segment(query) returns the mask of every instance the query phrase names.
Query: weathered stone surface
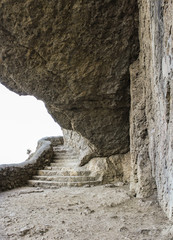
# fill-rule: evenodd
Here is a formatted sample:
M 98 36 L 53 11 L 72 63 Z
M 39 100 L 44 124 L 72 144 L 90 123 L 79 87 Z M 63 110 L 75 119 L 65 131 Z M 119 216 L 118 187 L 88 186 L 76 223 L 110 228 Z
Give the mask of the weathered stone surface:
M 41 141 L 50 141 L 52 146 L 54 147 L 55 146 L 63 145 L 64 143 L 64 138 L 61 136 L 56 137 L 58 136 L 53 136 L 51 137 L 46 137 L 41 139 Z
M 89 141 L 96 148 L 98 153 L 105 156 L 117 153 L 125 153 L 129 151 L 129 109 L 130 105 L 129 86 L 129 66 L 136 58 L 138 54 L 138 37 L 137 33 L 138 23 L 138 9 L 136 0 L 130 0 L 114 1 L 110 0 L 98 1 L 86 1 L 77 0 L 73 1 L 65 0 L 56 1 L 30 0 L 8 0 L 0 2 L 0 51 L 1 55 L 0 76 L 1 82 L 9 88 L 20 94 L 31 94 L 44 101 L 49 111 L 54 118 L 63 128 L 75 131 Z
M 143 81 L 145 77 L 140 68 L 138 60 L 130 67 L 131 77 L 131 108 L 130 123 L 131 129 L 130 127 L 130 132 L 131 142 L 130 140 L 131 147 L 130 149 L 132 161 L 131 184 L 131 191 L 135 193 L 139 197 L 147 197 L 153 194 L 154 187 L 154 180 L 152 176 L 152 169 L 151 162 L 149 158 L 148 146 L 149 138 L 148 140 L 147 118 L 145 108 L 146 99 L 145 98 L 145 89 Z
M 81 187 L 87 185 L 88 186 L 100 185 L 101 183 L 98 178 L 100 177 L 91 176 L 91 172 L 83 168 L 79 167 L 79 165 L 78 154 L 69 148 L 63 145 L 61 145 L 53 148 L 54 153 L 50 165 L 37 172 L 37 175 L 33 176 L 33 178 L 32 179 L 28 181 L 29 186 L 39 187 L 44 188 L 56 188 L 54 189 L 61 187 Z
M 83 160 L 81 164 L 85 164 L 90 158 L 95 157 L 88 165 L 95 161 L 94 169 L 101 165 L 100 159 L 106 168 L 108 163 L 113 167 L 113 174 L 117 166 L 120 175 L 123 168 L 123 159 L 119 165 L 110 164 L 109 156 L 123 154 L 129 152 L 129 118 L 130 98 L 131 94 L 130 134 L 131 170 L 131 190 L 139 197 L 146 197 L 151 195 L 157 185 L 158 198 L 162 207 L 171 220 L 173 213 L 173 144 L 172 140 L 173 134 L 173 80 L 173 35 L 173 4 L 172 0 L 138 0 L 138 8 L 136 0 L 126 0 L 118 1 L 109 0 L 99 1 L 63 0 L 57 1 L 40 0 L 36 1 L 32 0 L 2 0 L 0 4 L 0 81 L 10 89 L 20 94 L 31 94 L 44 101 L 49 111 L 54 118 L 65 130 L 65 143 L 75 148 Z M 140 54 L 137 61 L 138 51 L 138 19 L 140 24 L 139 29 Z M 131 74 L 131 93 L 129 83 L 129 65 Z
M 109 159 L 110 158 L 94 158 L 90 160 L 90 162 L 84 167 L 88 170 L 91 171 L 93 177 L 94 176 L 99 177 L 99 179 L 103 184 L 116 181 L 120 181 L 120 177 L 122 181 L 122 169 L 120 161 L 115 164 L 112 163 Z M 116 169 L 115 167 L 116 165 Z
M 80 166 L 82 166 L 89 162 L 90 159 L 99 155 L 95 146 L 92 144 L 85 138 L 80 134 L 76 132 L 71 130 L 67 130 L 63 129 L 64 139 L 64 144 L 69 148 L 73 148 L 71 149 L 75 150 L 79 157 Z
M 122 154 L 121 157 L 121 161 L 123 172 L 123 182 L 126 183 L 130 183 L 130 178 L 132 170 L 131 165 L 131 156 L 130 152 L 126 154 Z
M 37 149 L 36 149 L 35 153 L 31 154 L 31 156 L 24 162 L 17 164 L 6 164 L 0 165 L 0 191 L 2 191 L 19 187 L 26 185 L 28 180 L 34 175 L 38 172 L 37 171 L 45 166 L 49 165 L 53 156 L 53 149 L 52 145 L 53 145 L 55 141 L 60 145 L 62 142 L 62 137 L 57 137 L 56 139 L 52 137 L 53 138 L 42 139 L 38 141 Z M 52 140 L 52 144 L 51 142 L 50 140 Z
M 157 187 L 159 201 L 162 207 L 169 218 L 173 217 L 173 158 L 172 160 L 173 152 L 172 140 L 173 134 L 173 80 L 173 30 L 173 3 L 171 0 L 165 1 L 160 0 L 156 1 L 151 1 L 139 0 L 140 20 L 139 32 L 140 46 L 140 51 L 139 62 L 134 64 L 131 69 L 132 77 L 132 86 L 131 90 L 132 96 L 131 127 L 131 147 L 133 179 L 131 187 L 140 195 L 150 194 L 152 189 L 152 177 L 155 179 Z
M 99 158 L 101 157 L 93 158 L 91 159 L 88 164 L 85 165 L 84 168 L 90 171 L 91 171 L 92 176 L 100 177 L 99 178 L 99 179 L 103 184 L 113 182 L 115 183 L 120 181 L 124 183 L 128 183 L 130 182 L 131 164 L 131 160 L 130 155 L 128 152 L 127 154 L 123 154 L 113 155 L 108 158 Z

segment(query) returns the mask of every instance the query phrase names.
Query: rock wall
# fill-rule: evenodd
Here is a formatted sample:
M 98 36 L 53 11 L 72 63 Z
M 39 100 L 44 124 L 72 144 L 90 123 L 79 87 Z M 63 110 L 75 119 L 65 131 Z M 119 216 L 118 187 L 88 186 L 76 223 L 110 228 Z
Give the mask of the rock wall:
M 11 164 L 5 165 L 7 164 L 0 165 L 0 191 L 8 190 L 14 188 L 20 187 L 26 185 L 28 180 L 32 178 L 33 175 L 36 175 L 38 169 L 42 169 L 44 166 L 49 165 L 53 156 L 53 150 L 51 142 L 43 139 L 41 139 L 38 143 L 37 149 L 35 153 L 27 160 L 24 162 L 17 164 Z
M 132 165 L 132 180 L 131 189 L 135 191 L 138 196 L 147 196 L 151 194 L 154 186 L 154 177 L 157 188 L 159 202 L 166 214 L 171 219 L 173 215 L 173 134 L 173 80 L 173 23 L 173 4 L 172 0 L 165 1 L 159 0 L 157 1 L 139 0 L 139 19 L 140 24 L 139 29 L 140 51 L 139 60 L 134 63 L 131 67 L 131 95 L 132 99 L 131 108 L 131 143 Z

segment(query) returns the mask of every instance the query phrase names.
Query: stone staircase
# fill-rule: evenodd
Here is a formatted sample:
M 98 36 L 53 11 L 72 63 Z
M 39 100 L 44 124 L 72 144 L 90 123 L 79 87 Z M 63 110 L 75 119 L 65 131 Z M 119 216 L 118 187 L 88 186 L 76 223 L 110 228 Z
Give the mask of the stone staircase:
M 92 173 L 90 172 L 81 167 L 78 167 L 79 164 L 78 157 L 75 153 L 70 150 L 66 149 L 62 146 L 57 146 L 59 147 L 54 147 L 54 155 L 53 160 L 50 166 L 46 166 L 43 170 L 38 170 L 38 174 L 37 176 L 33 176 L 33 179 L 28 181 L 29 185 L 30 186 L 48 188 L 56 188 L 65 186 L 72 187 L 80 187 L 86 185 L 98 185 L 102 183 L 95 177 L 89 175 Z

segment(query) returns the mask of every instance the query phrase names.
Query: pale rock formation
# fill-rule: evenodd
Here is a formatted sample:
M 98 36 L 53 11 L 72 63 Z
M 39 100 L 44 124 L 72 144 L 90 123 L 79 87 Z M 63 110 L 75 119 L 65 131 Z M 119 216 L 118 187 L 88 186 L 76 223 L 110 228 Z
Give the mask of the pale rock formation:
M 152 193 L 154 184 L 153 179 L 155 180 L 158 194 L 158 199 L 167 216 L 171 219 L 173 215 L 173 146 L 172 142 L 173 134 L 173 54 L 173 4 L 172 0 L 165 1 L 159 0 L 157 1 L 139 0 L 139 29 L 140 51 L 139 59 L 131 67 L 131 127 L 131 145 L 132 167 L 132 180 L 131 189 L 135 191 L 138 196 L 148 196 Z
M 148 197 L 157 188 L 159 202 L 166 214 L 171 220 L 173 213 L 173 145 L 172 139 L 173 135 L 173 80 L 173 26 L 173 0 L 122 0 L 86 1 L 76 0 L 72 1 L 66 0 L 55 1 L 41 0 L 36 1 L 32 0 L 2 0 L 0 4 L 0 81 L 10 89 L 20 94 L 30 94 L 44 101 L 48 110 L 53 117 L 64 129 L 65 143 L 74 148 L 79 154 L 82 165 L 86 163 L 96 169 L 102 162 L 106 169 L 108 162 L 113 167 L 113 171 L 117 168 L 120 175 L 128 179 L 130 168 L 124 166 L 129 166 L 130 158 L 126 156 L 130 148 L 131 164 L 131 172 L 130 183 L 132 192 L 138 197 Z M 129 141 L 129 127 L 130 129 L 130 144 Z M 130 121 L 129 114 L 131 104 Z
M 96 177 L 99 177 L 99 180 L 103 183 L 107 183 L 111 182 L 114 183 L 121 182 L 125 184 L 130 182 L 131 165 L 130 162 L 130 153 L 126 153 L 128 154 L 119 154 L 115 155 L 105 158 L 106 157 L 102 158 L 96 157 L 98 158 L 92 158 L 89 162 L 89 163 L 85 165 L 85 168 L 90 171 L 91 171 L 92 175 Z

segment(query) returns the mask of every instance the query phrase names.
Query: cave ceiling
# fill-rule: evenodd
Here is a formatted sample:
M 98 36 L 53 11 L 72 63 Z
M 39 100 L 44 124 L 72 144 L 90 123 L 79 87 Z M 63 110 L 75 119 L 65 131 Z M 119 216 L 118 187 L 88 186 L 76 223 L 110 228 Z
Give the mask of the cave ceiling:
M 127 152 L 129 148 L 129 115 L 130 101 L 129 84 L 130 86 L 129 68 L 130 64 L 137 58 L 139 50 L 138 35 L 138 9 L 136 0 L 123 0 L 119 1 L 115 0 L 82 0 L 61 0 L 57 1 L 53 0 L 2 0 L 0 3 L 0 82 L 11 90 L 21 95 L 33 95 L 38 99 L 43 100 L 49 112 L 52 116 L 63 128 L 76 131 L 91 142 L 97 149 L 99 153 L 105 155 L 115 153 L 120 153 Z

